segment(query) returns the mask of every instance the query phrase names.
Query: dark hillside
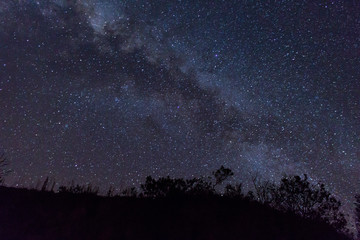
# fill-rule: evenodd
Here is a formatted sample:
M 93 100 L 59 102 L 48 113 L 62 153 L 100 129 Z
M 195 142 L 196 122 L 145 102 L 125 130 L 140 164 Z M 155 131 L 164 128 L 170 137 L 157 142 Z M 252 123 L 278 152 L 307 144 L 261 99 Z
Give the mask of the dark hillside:
M 0 187 L 0 239 L 8 240 L 15 239 L 39 239 L 177 239 L 181 240 L 188 239 L 327 239 L 346 239 L 326 224 L 305 220 L 293 215 L 282 213 L 255 202 L 250 202 L 246 200 L 233 199 L 216 196 L 210 197 L 191 197 L 155 199 L 116 197 L 109 198 L 92 195 L 70 194 L 63 194 L 30 190 Z

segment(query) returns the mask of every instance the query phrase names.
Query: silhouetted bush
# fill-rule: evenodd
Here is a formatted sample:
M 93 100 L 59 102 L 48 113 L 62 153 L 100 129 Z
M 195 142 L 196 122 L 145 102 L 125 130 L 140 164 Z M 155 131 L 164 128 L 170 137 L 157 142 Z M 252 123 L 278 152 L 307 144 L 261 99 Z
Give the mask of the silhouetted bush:
M 130 197 L 134 198 L 138 196 L 138 193 L 136 188 L 134 187 L 128 187 L 126 188 L 121 192 L 121 196 Z
M 191 179 L 186 180 L 187 191 L 185 192 L 189 195 L 198 196 L 211 196 L 216 194 L 214 182 L 208 181 L 204 178 L 193 178 Z
M 229 183 L 227 186 L 226 184 L 224 195 L 225 197 L 236 198 L 244 198 L 244 194 L 242 192 L 242 184 L 230 185 Z
M 277 185 L 269 181 L 260 181 L 255 177 L 253 180 L 255 192 L 250 191 L 245 197 L 242 192 L 242 184 L 232 185 L 226 185 L 223 196 L 230 198 L 238 198 L 258 201 L 263 204 L 284 212 L 290 212 L 308 219 L 320 219 L 340 231 L 345 231 L 347 223 L 343 213 L 340 210 L 341 202 L 332 196 L 325 188 L 324 184 L 311 184 L 308 180 L 307 174 L 303 178 L 296 176 L 286 176 L 282 178 L 279 185 Z M 150 176 L 147 177 L 145 183 L 141 185 L 144 197 L 157 198 L 200 195 L 205 196 L 220 195 L 214 188 L 221 184 L 233 174 L 232 170 L 222 167 L 213 172 L 213 178 L 195 178 L 186 180 L 179 178 L 162 177 L 156 180 Z
M 253 180 L 255 192 L 249 191 L 245 197 L 242 191 L 242 184 L 232 185 L 226 185 L 223 197 L 236 198 L 254 200 L 271 207 L 284 212 L 290 212 L 308 219 L 320 219 L 340 231 L 345 231 L 347 223 L 344 215 L 340 210 L 341 202 L 331 195 L 325 188 L 324 184 L 311 184 L 308 180 L 307 174 L 303 178 L 296 176 L 286 176 L 282 178 L 279 185 L 277 185 L 269 181 L 260 182 L 256 177 Z M 233 175 L 232 170 L 222 167 L 213 173 L 214 178 L 195 178 L 186 180 L 179 178 L 162 177 L 157 180 L 148 175 L 145 182 L 141 186 L 144 196 L 152 198 L 175 197 L 187 195 L 192 196 L 200 195 L 205 196 L 220 195 L 215 189 L 216 186 L 223 183 L 227 178 Z
M 1 153 L 0 156 L 0 183 L 1 185 L 4 181 L 4 177 L 9 173 L 11 172 L 9 171 L 11 170 L 7 169 L 8 163 L 7 159 L 5 155 L 5 153 Z
M 223 183 L 229 177 L 233 175 L 233 172 L 229 169 L 222 166 L 219 169 L 213 172 L 213 177 L 205 178 L 194 178 L 185 180 L 181 178 L 162 177 L 157 180 L 149 176 L 146 179 L 145 183 L 141 185 L 144 196 L 152 198 L 182 196 L 187 195 L 208 196 L 216 194 L 215 187 Z
M 263 204 L 269 205 L 270 204 L 274 201 L 274 194 L 276 190 L 277 186 L 273 183 L 269 181 L 260 181 L 258 177 L 254 176 L 252 180 L 253 182 L 254 191 L 249 191 L 248 194 L 248 198 L 259 202 Z
M 69 186 L 60 186 L 58 192 L 64 194 L 64 193 L 69 194 L 80 194 L 93 195 L 97 195 L 99 191 L 99 189 L 98 187 L 94 187 L 90 184 L 86 185 L 74 185 L 73 183 Z
M 213 176 L 215 177 L 215 185 L 219 185 L 221 184 L 227 179 L 231 176 L 235 175 L 234 174 L 231 169 L 227 168 L 226 168 L 223 166 L 222 165 L 219 169 L 213 172 Z
M 149 175 L 146 179 L 145 183 L 141 185 L 141 189 L 142 189 L 144 194 L 146 197 L 155 198 L 177 196 L 185 194 L 187 190 L 187 185 L 185 180 L 181 179 L 173 179 L 168 176 L 169 177 L 163 177 L 156 180 L 150 176 Z
M 112 197 L 116 194 L 114 194 L 115 192 L 115 188 L 112 186 L 110 186 L 106 194 L 107 197 Z
M 254 180 L 255 191 L 256 191 L 255 199 L 262 203 L 267 204 L 279 210 L 287 212 L 292 212 L 305 218 L 314 219 L 321 219 L 335 228 L 341 231 L 344 231 L 347 223 L 344 215 L 340 210 L 341 202 L 331 195 L 325 188 L 324 184 L 311 184 L 308 180 L 306 173 L 302 179 L 300 176 L 286 176 L 282 178 L 279 185 L 266 181 L 260 184 Z

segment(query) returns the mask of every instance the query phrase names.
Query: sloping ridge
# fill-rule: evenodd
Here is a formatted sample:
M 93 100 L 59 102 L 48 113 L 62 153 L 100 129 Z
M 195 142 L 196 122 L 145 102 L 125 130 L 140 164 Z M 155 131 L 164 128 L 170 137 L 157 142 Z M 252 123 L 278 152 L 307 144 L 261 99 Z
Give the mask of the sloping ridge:
M 63 194 L 24 189 L 0 187 L 0 239 L 8 240 L 17 239 L 35 239 L 39 240 L 46 239 L 177 239 L 306 239 L 347 239 L 326 224 L 302 219 L 291 214 L 282 213 L 258 203 L 239 199 L 231 199 L 220 197 L 196 197 L 157 199 L 115 197 L 109 198 L 100 196 Z

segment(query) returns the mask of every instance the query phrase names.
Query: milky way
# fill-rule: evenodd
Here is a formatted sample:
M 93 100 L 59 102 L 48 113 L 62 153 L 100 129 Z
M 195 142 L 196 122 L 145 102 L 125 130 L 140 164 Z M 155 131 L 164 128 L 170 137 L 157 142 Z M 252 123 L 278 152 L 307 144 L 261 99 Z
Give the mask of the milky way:
M 20 0 L 0 2 L 0 148 L 5 152 L 13 171 L 6 179 L 9 185 L 32 186 L 47 176 L 54 178 L 60 185 L 73 181 L 80 183 L 92 183 L 101 187 L 137 185 L 148 175 L 186 177 L 207 175 L 223 164 L 235 172 L 234 181 L 247 182 L 255 173 L 266 179 L 277 181 L 283 174 L 308 174 L 312 179 L 323 182 L 342 200 L 350 202 L 355 192 L 359 192 L 360 153 L 360 5 L 355 1 L 328 1 L 322 4 L 309 1 L 211 1 L 131 1 L 59 0 L 47 1 Z

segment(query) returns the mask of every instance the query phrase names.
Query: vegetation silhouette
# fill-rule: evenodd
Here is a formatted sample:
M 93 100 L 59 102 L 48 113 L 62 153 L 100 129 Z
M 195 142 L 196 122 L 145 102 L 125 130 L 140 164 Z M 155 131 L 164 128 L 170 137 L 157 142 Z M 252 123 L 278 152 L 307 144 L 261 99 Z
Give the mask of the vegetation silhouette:
M 231 169 L 227 168 L 226 168 L 223 166 L 220 167 L 220 168 L 212 173 L 215 179 L 215 184 L 213 185 L 219 185 L 221 184 L 227 179 L 231 176 L 235 175 L 234 174 Z
M 173 197 L 186 196 L 184 195 L 193 196 L 212 196 L 217 194 L 215 188 L 217 186 L 221 184 L 233 174 L 232 170 L 223 166 L 220 167 L 220 168 L 212 173 L 213 176 L 207 178 L 198 178 L 186 179 L 178 178 L 162 177 L 156 180 L 150 176 L 147 177 L 145 183 L 141 185 L 141 188 L 145 197 L 156 198 Z
M 4 177 L 12 171 L 7 168 L 8 166 L 8 161 L 5 155 L 5 153 L 0 153 L 0 184 L 3 184 L 4 182 Z
M 291 212 L 302 217 L 309 219 L 320 219 L 331 225 L 340 231 L 346 231 L 347 222 L 344 215 L 340 210 L 341 202 L 331 195 L 329 191 L 326 190 L 324 184 L 312 184 L 308 181 L 308 177 L 305 173 L 303 179 L 299 176 L 284 176 L 281 180 L 279 185 L 266 181 L 259 183 L 256 178 L 253 179 L 255 194 L 255 198 L 262 203 L 284 212 Z
M 94 195 L 94 196 L 98 195 L 99 191 L 99 187 L 95 187 L 90 184 L 86 185 L 82 185 L 76 184 L 76 185 L 72 182 L 70 186 L 60 186 L 58 192 L 61 194 L 77 194 L 90 195 Z
M 355 195 L 355 204 L 354 202 L 355 208 L 355 226 L 358 233 L 357 238 L 358 239 L 360 239 L 360 194 L 356 194 L 358 195 Z
M 346 222 L 339 208 L 341 203 L 330 195 L 323 184 L 310 184 L 306 175 L 302 178 L 298 176 L 284 176 L 278 185 L 268 182 L 262 182 L 254 178 L 254 192 L 243 193 L 241 184 L 226 184 L 222 190 L 218 190 L 234 174 L 231 170 L 222 166 L 209 177 L 202 177 L 189 179 L 165 177 L 155 179 L 149 175 L 139 189 L 134 187 L 126 188 L 115 195 L 115 187 L 110 187 L 105 196 L 98 196 L 99 189 L 90 185 L 80 185 L 72 183 L 68 186 L 61 186 L 54 192 L 54 183 L 47 178 L 38 190 L 31 190 L 0 187 L 0 239 L 6 239 L 328 239 L 350 239 L 344 232 Z

